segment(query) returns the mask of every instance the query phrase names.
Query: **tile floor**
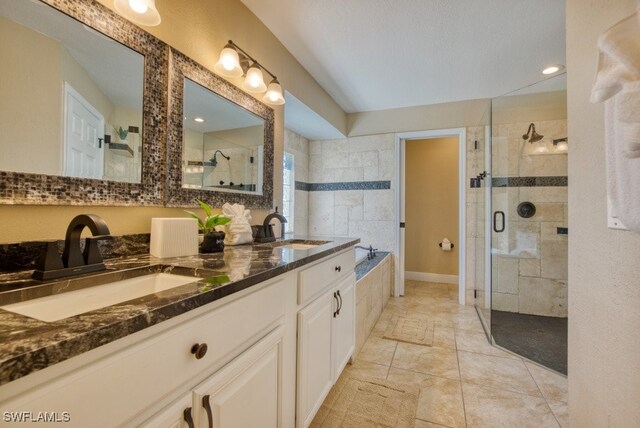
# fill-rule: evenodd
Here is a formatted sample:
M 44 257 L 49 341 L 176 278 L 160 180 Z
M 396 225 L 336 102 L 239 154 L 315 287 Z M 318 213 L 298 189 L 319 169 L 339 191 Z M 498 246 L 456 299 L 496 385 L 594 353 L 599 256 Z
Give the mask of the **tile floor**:
M 405 297 L 391 299 L 353 365 L 348 365 L 343 375 L 350 373 L 360 376 L 384 379 L 398 383 L 417 385 L 420 390 L 415 427 L 516 427 L 521 428 L 566 427 L 568 423 L 567 398 L 567 381 L 565 377 L 489 345 L 474 307 L 457 305 L 457 285 L 406 281 Z M 424 346 L 383 339 L 389 323 L 394 314 L 433 322 L 433 346 Z M 314 426 L 322 421 L 314 420 Z

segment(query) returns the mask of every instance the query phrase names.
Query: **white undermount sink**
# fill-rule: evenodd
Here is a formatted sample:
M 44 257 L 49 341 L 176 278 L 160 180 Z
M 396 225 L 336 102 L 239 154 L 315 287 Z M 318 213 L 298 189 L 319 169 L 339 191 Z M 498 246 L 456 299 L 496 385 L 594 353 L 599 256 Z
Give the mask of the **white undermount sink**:
M 16 313 L 43 321 L 48 322 L 56 321 L 144 296 L 156 293 L 197 281 L 199 278 L 163 273 L 155 273 L 146 275 L 53 295 L 2 306 L 0 308 L 10 312 Z

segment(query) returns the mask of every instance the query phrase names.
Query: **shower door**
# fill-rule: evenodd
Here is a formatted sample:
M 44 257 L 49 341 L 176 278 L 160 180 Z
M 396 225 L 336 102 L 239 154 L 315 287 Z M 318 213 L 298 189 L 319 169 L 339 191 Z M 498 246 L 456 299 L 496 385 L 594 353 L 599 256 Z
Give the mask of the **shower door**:
M 568 155 L 565 75 L 560 75 L 492 100 L 490 150 L 491 160 L 490 173 L 491 181 L 489 202 L 492 208 L 485 223 L 490 226 L 490 251 L 486 252 L 490 259 L 490 312 L 488 325 L 490 338 L 498 345 L 560 372 L 566 372 L 567 262 L 568 229 L 567 220 L 567 159 Z

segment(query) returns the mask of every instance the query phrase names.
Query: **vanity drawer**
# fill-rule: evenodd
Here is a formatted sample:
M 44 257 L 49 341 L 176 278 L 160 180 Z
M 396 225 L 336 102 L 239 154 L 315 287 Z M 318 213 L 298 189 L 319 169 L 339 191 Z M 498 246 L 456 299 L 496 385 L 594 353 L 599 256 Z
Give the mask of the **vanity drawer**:
M 48 382 L 43 383 L 27 392 L 0 403 L 3 409 L 14 411 L 33 411 L 69 412 L 71 421 L 67 426 L 95 426 L 96 421 L 108 422 L 110 426 L 125 425 L 134 418 L 172 397 L 180 389 L 189 389 L 205 377 L 215 372 L 284 322 L 287 303 L 293 300 L 292 292 L 295 275 L 286 274 L 270 281 L 262 288 L 157 334 L 99 360 L 86 363 L 82 360 L 83 356 L 76 357 L 78 368 Z M 207 353 L 198 359 L 191 351 L 194 344 L 207 344 Z
M 346 251 L 321 262 L 311 267 L 302 270 L 298 272 L 298 304 L 302 305 L 307 303 L 319 295 L 322 291 L 331 286 L 337 281 L 345 277 L 353 272 L 355 267 L 355 256 L 353 248 Z

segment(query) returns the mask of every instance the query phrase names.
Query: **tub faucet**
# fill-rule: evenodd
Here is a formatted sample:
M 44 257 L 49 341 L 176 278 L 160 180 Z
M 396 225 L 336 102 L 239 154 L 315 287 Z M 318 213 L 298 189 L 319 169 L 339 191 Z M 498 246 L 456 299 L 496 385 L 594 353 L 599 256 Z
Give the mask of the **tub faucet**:
M 91 214 L 82 214 L 72 219 L 67 229 L 62 257 L 58 252 L 57 241 L 44 242 L 46 245 L 36 263 L 36 269 L 32 275 L 34 279 L 45 280 L 98 271 L 106 270 L 98 245 L 98 240 L 111 239 L 109 228 L 101 217 Z M 80 237 L 85 227 L 89 228 L 93 235 L 86 238 L 84 252 L 80 246 Z
M 375 252 L 379 249 L 375 249 L 370 245 L 368 250 L 368 254 L 367 256 L 368 260 L 371 260 L 376 257 L 376 253 Z
M 275 240 L 275 236 L 274 236 L 272 224 L 270 223 L 273 218 L 278 219 L 283 226 L 286 222 L 287 224 L 287 219 L 282 215 L 278 211 L 278 207 L 276 207 L 274 213 L 267 215 L 263 223 L 264 235 L 265 239 Z M 281 239 L 284 235 L 284 227 L 281 227 Z

